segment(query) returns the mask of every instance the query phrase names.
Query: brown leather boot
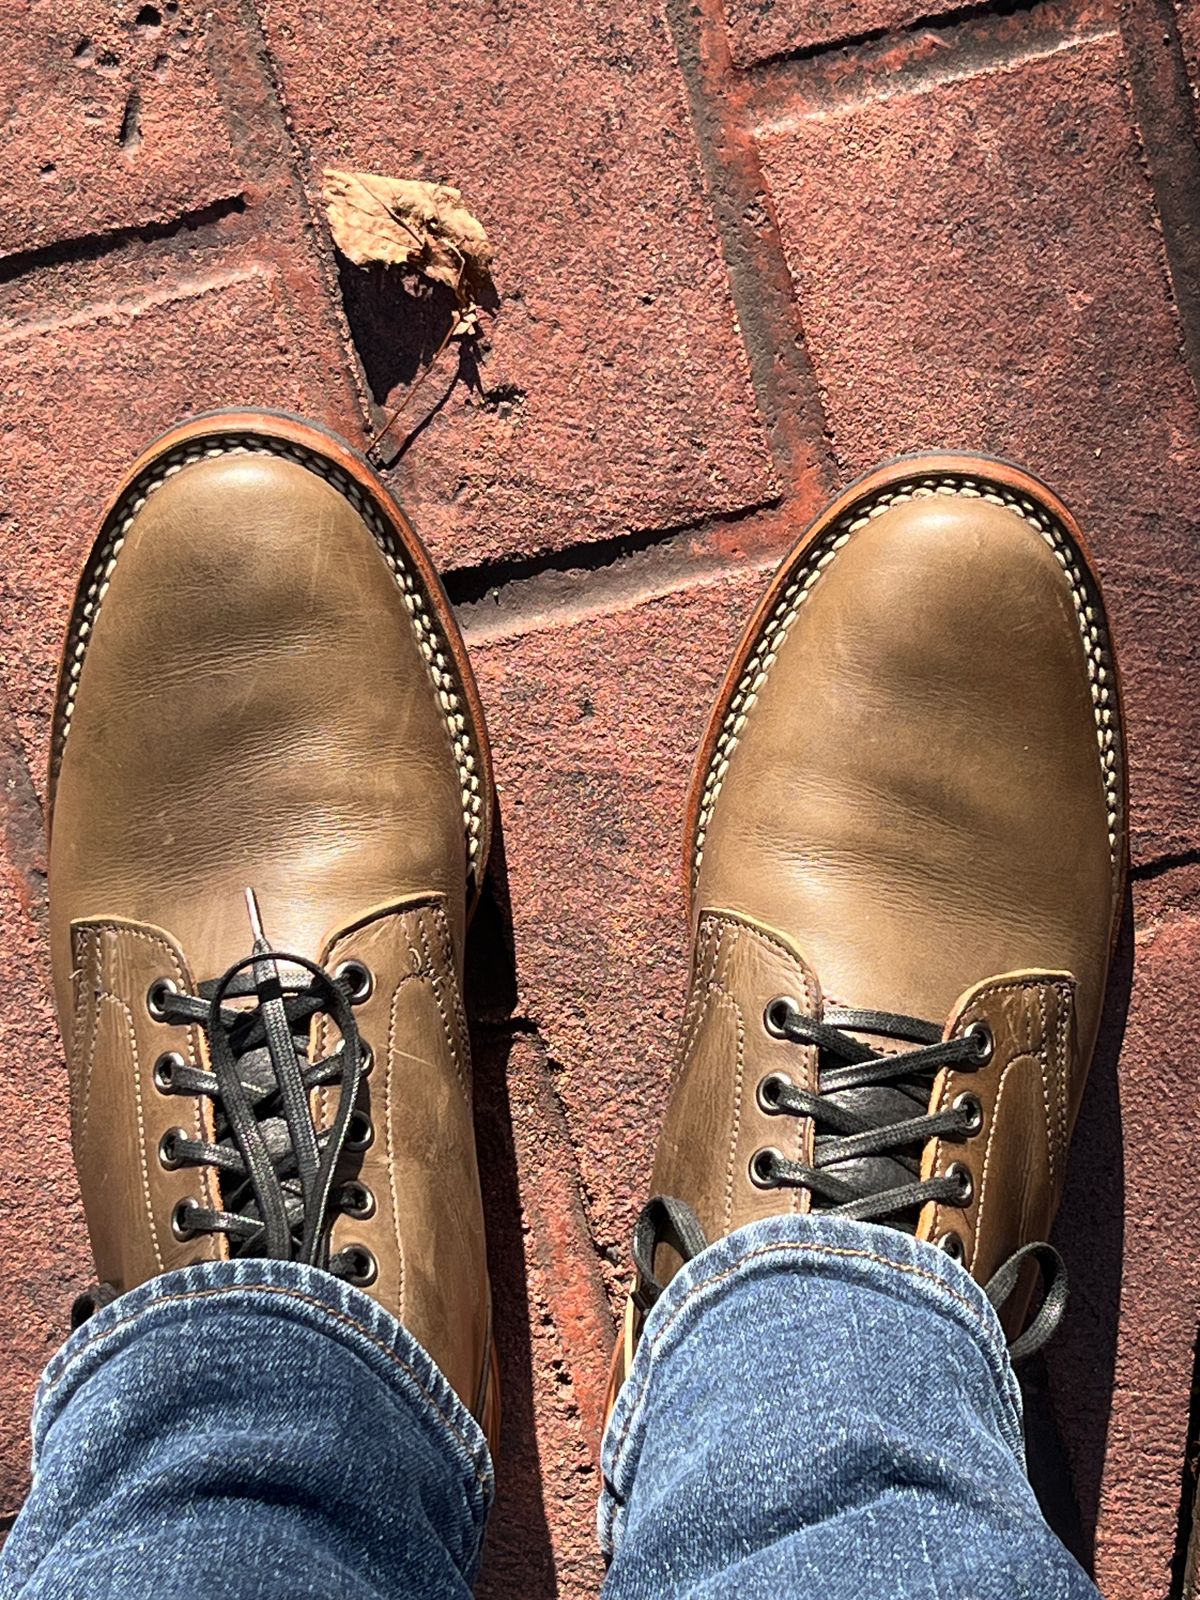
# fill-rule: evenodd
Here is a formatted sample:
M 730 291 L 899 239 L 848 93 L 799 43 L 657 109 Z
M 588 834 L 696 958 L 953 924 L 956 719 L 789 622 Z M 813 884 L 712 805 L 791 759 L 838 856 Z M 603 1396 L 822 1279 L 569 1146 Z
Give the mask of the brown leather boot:
M 62 660 L 50 772 L 52 959 L 58 1011 L 70 1062 L 74 1151 L 103 1299 L 167 1270 L 236 1255 L 307 1261 L 370 1291 L 424 1344 L 495 1443 L 498 1421 L 483 1221 L 472 1124 L 469 1049 L 461 997 L 465 924 L 488 854 L 493 799 L 484 721 L 462 641 L 430 559 L 379 480 L 349 448 L 316 427 L 276 415 L 243 411 L 194 421 L 164 436 L 135 466 L 113 499 L 81 581 Z
M 634 1252 L 639 1273 L 614 1365 L 614 1392 L 631 1358 L 643 1314 L 685 1257 L 744 1224 L 779 1213 L 832 1212 L 913 1232 L 958 1258 L 1003 1308 L 1009 1336 L 1018 1338 L 1032 1287 L 1031 1258 L 1055 1266 L 1044 1240 L 1060 1200 L 1067 1148 L 1098 1030 L 1110 954 L 1123 902 L 1126 855 L 1125 769 L 1118 684 L 1099 589 L 1074 521 L 1056 498 L 1023 471 L 993 460 L 943 455 L 895 461 L 850 488 L 819 518 L 781 568 L 739 645 L 700 752 L 689 815 L 686 869 L 694 933 L 692 973 L 676 1079 Z M 1063 1284 L 1057 1273 L 1018 1353 L 1045 1338 L 1062 1309 Z

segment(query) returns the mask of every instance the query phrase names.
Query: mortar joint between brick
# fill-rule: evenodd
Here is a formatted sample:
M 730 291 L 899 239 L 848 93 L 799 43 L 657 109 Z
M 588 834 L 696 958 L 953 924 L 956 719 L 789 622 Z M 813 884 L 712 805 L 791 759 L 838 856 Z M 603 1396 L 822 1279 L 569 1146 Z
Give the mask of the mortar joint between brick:
M 238 193 L 179 214 L 168 221 L 147 223 L 94 232 L 70 239 L 11 253 L 0 260 L 0 286 L 37 272 L 97 259 L 129 250 L 149 249 L 184 235 L 190 236 L 216 229 L 231 216 L 244 214 L 248 207 L 246 193 Z

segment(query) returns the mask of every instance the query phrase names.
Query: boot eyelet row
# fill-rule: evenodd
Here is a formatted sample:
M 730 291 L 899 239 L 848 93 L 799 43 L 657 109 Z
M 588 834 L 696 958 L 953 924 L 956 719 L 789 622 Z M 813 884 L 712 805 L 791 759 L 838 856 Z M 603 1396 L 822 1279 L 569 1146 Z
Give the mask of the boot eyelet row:
M 969 1168 L 963 1162 L 954 1162 L 947 1169 L 944 1176 L 957 1182 L 961 1193 L 954 1203 L 963 1208 L 969 1207 L 974 1197 L 974 1185 L 973 1176 Z
M 373 1192 L 359 1180 L 351 1180 L 342 1186 L 339 1207 L 342 1214 L 357 1220 L 366 1220 L 375 1214 L 376 1202 Z
M 785 1159 L 780 1151 L 773 1147 L 767 1147 L 756 1150 L 749 1162 L 748 1169 L 751 1182 L 759 1189 L 772 1189 L 778 1187 L 776 1174 L 778 1164 Z
M 345 988 L 351 1004 L 356 1006 L 364 1003 L 373 993 L 375 982 L 373 972 L 362 962 L 355 959 L 347 959 L 336 966 L 332 973 L 333 979 Z
M 344 1150 L 355 1152 L 366 1151 L 374 1141 L 374 1127 L 371 1119 L 365 1111 L 355 1109 L 350 1118 L 344 1143 Z
M 169 1171 L 178 1169 L 183 1163 L 178 1150 L 179 1142 L 188 1138 L 186 1130 L 181 1127 L 173 1127 L 164 1133 L 159 1143 L 158 1160 L 163 1169 Z
M 791 1078 L 786 1074 L 779 1072 L 773 1072 L 762 1078 L 757 1087 L 756 1098 L 759 1109 L 768 1115 L 777 1115 L 784 1114 L 780 1105 L 781 1091 L 794 1086 Z
M 784 995 L 774 998 L 766 1006 L 763 1016 L 763 1023 L 765 1030 L 771 1037 L 779 1039 L 787 1038 L 787 1024 L 793 1019 L 803 1015 L 800 1005 L 793 997 Z
M 963 1162 L 954 1162 L 947 1169 L 944 1176 L 958 1181 L 960 1188 L 960 1197 L 951 1203 L 965 1208 L 970 1205 L 974 1197 L 974 1180 L 970 1170 Z M 935 1241 L 937 1247 L 960 1264 L 965 1262 L 966 1250 L 962 1234 L 950 1228 Z M 959 1100 L 966 1098 L 960 1095 Z
M 197 1231 L 189 1220 L 202 1208 L 196 1199 L 188 1197 L 179 1201 L 173 1209 L 171 1219 L 171 1231 L 176 1240 L 183 1242 L 194 1239 L 197 1235 Z
M 153 1080 L 156 1088 L 163 1096 L 174 1093 L 174 1074 L 186 1065 L 185 1058 L 177 1051 L 168 1051 L 159 1056 L 155 1062 L 153 1070 Z
M 355 1261 L 351 1271 L 343 1275 L 343 1281 L 356 1286 L 365 1288 L 374 1283 L 378 1275 L 378 1264 L 373 1252 L 363 1245 L 355 1243 L 347 1247 L 343 1254 Z
M 984 1118 L 984 1112 L 982 1103 L 978 1096 L 968 1091 L 959 1094 L 951 1103 L 951 1109 L 965 1114 L 969 1119 L 964 1126 L 963 1133 L 969 1138 L 976 1136 L 982 1129 Z
M 991 1028 L 985 1021 L 977 1020 L 969 1024 L 963 1034 L 964 1039 L 972 1040 L 974 1048 L 976 1065 L 982 1066 L 991 1061 L 995 1051 L 995 1038 Z
M 173 980 L 164 977 L 156 980 L 151 984 L 146 997 L 146 1006 L 151 1019 L 157 1022 L 166 1022 L 166 1017 L 164 1007 L 168 996 L 180 993 L 179 987 Z

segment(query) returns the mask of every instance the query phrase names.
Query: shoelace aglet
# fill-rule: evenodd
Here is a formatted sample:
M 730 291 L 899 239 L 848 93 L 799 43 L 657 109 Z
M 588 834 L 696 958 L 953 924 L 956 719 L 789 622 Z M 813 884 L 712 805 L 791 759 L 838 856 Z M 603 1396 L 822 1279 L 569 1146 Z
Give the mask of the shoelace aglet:
M 247 913 L 254 939 L 254 954 L 261 953 L 259 947 L 266 947 L 267 943 L 264 930 L 259 902 L 255 890 L 248 886 L 244 891 Z
M 274 952 L 265 934 L 260 905 L 255 890 L 248 886 L 244 892 L 247 912 L 253 936 L 252 956 L 269 959 L 257 961 L 252 970 L 256 985 L 279 979 L 279 966 L 274 957 Z

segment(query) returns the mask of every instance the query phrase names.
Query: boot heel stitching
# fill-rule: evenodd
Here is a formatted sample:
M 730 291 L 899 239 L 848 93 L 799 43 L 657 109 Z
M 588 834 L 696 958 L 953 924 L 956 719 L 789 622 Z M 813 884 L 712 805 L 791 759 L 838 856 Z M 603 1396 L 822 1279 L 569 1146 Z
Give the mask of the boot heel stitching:
M 387 1161 L 387 1177 L 392 1216 L 392 1231 L 397 1263 L 397 1320 L 403 1322 L 406 1312 L 407 1275 L 405 1253 L 401 1235 L 393 1125 L 393 1081 L 396 1056 L 397 1016 L 401 992 L 405 981 L 412 981 L 411 976 L 398 984 L 394 990 L 390 1007 L 385 1081 L 385 1145 Z
M 1044 989 L 1038 988 L 1037 993 L 1038 1014 L 1040 1029 L 1038 1056 L 1047 1139 L 1048 1174 L 1053 1193 L 1056 1171 L 1055 1111 L 1051 1104 L 1049 1036 L 1046 996 Z
M 1068 1076 L 1066 1068 L 1069 1031 L 1073 1016 L 1072 1002 L 1073 998 L 1065 986 L 1061 986 L 1058 995 L 1058 1023 L 1056 1033 L 1056 1054 L 1055 1063 L 1057 1123 L 1059 1138 L 1059 1159 L 1064 1162 L 1069 1144 L 1068 1121 Z
M 158 1226 L 150 1190 L 148 1165 L 146 1157 L 146 1130 L 141 1083 L 141 1065 L 132 1013 L 126 1002 L 119 996 L 105 992 L 97 994 L 97 1002 L 114 1005 L 123 1017 L 127 1033 L 133 1076 L 134 1091 L 137 1109 L 138 1149 L 140 1183 L 155 1261 L 160 1273 L 166 1270 L 159 1241 Z
M 469 1106 L 473 1100 L 472 1087 L 464 1061 L 468 1037 L 457 981 L 453 980 L 454 1019 L 460 1030 L 456 1033 L 442 993 L 447 972 L 453 973 L 453 959 L 449 944 L 449 937 L 443 909 L 439 904 L 434 910 L 434 920 L 439 934 L 440 952 L 440 969 L 424 916 L 418 915 L 416 926 L 421 946 L 421 967 L 418 975 L 427 983 L 438 1011 L 444 1035 L 458 1081 Z
M 1000 1120 L 1001 1108 L 1009 1077 L 1016 1067 L 1023 1063 L 1032 1061 L 1034 1057 L 1027 1052 L 1014 1057 L 1006 1063 L 999 1078 L 979 1184 L 979 1204 L 972 1233 L 970 1262 L 966 1263 L 968 1271 L 974 1273 L 986 1214 L 990 1216 L 987 1200 L 990 1192 L 988 1182 L 992 1160 L 996 1128 Z
M 732 1123 L 722 1200 L 723 1228 L 728 1233 L 732 1223 L 734 1181 L 737 1163 L 737 1150 L 741 1135 L 745 1064 L 745 1026 L 741 1009 L 734 997 L 718 984 L 713 984 L 705 1008 L 705 1016 L 710 1015 L 714 1005 L 730 1012 L 735 1029 L 737 1042 L 736 1053 L 736 1070 L 733 1089 Z

